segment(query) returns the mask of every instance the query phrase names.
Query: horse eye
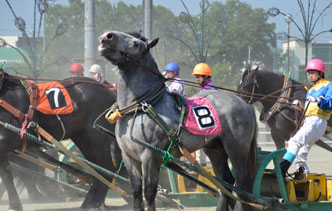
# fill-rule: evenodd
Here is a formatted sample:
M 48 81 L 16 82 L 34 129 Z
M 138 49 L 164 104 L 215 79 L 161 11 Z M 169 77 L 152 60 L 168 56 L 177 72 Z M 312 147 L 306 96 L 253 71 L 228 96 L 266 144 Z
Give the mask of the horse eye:
M 134 41 L 134 46 L 137 47 L 139 46 L 139 43 L 136 41 Z

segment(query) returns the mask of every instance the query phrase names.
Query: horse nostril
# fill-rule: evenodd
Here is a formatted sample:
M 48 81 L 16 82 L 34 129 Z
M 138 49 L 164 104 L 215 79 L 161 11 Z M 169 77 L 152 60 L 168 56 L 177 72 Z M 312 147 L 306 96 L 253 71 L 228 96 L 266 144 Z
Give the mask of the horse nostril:
M 107 39 L 112 39 L 113 35 L 110 33 L 109 32 L 106 36 Z

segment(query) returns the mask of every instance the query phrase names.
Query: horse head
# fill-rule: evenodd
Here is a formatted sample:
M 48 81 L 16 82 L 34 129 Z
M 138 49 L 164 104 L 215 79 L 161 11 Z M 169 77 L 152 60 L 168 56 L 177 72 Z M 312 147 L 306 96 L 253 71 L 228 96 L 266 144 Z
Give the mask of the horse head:
M 125 68 L 128 64 L 128 58 L 133 59 L 137 61 L 139 60 L 149 53 L 149 50 L 155 46 L 158 42 L 159 38 L 149 41 L 143 36 L 138 32 L 130 32 L 126 33 L 115 31 L 106 31 L 99 37 L 100 45 L 98 48 L 98 50 L 102 56 L 103 56 L 113 64 L 119 66 L 120 68 L 124 66 Z
M 246 102 L 251 104 L 258 100 L 253 96 L 256 94 L 260 94 L 259 87 L 257 80 L 258 67 L 253 69 L 252 70 L 251 66 L 249 66 L 243 70 L 241 76 L 241 80 L 239 84 L 238 83 L 237 91 L 241 92 L 240 95 L 241 98 Z

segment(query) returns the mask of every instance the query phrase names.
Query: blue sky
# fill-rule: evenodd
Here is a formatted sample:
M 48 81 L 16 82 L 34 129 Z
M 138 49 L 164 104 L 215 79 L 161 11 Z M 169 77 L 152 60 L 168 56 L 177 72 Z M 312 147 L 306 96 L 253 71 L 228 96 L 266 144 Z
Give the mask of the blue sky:
M 249 4 L 254 8 L 262 8 L 266 10 L 272 7 L 278 7 L 283 13 L 292 15 L 298 25 L 303 29 L 303 24 L 301 18 L 302 17 L 296 0 L 241 0 Z M 16 28 L 13 22 L 14 18 L 5 0 L 0 0 L 0 12 L 1 16 L 0 27 L 0 35 L 20 35 L 20 32 Z M 22 17 L 27 23 L 27 27 L 32 28 L 33 12 L 33 0 L 8 0 L 11 4 L 18 17 Z M 178 15 L 180 12 L 185 10 L 180 0 L 155 0 L 152 2 L 156 5 L 162 5 L 172 10 L 174 14 Z M 322 31 L 327 30 L 332 28 L 332 6 L 328 11 L 327 15 L 319 20 L 315 28 L 314 35 Z M 276 32 L 287 32 L 287 26 L 282 15 L 269 18 L 269 23 L 273 22 L 277 24 Z M 192 14 L 198 14 L 200 10 L 199 7 L 200 0 L 183 0 Z M 332 33 L 324 33 L 315 40 L 317 42 L 327 42 L 332 41 Z M 317 8 L 319 12 L 327 5 L 329 1 L 323 0 L 318 0 Z M 291 35 L 301 38 L 301 36 L 294 24 L 291 24 Z M 138 5 L 142 3 L 142 0 L 121 0 L 128 4 Z M 59 0 L 55 3 L 67 4 L 69 0 Z M 119 2 L 119 0 L 109 0 L 110 2 L 115 3 Z M 307 4 L 307 0 L 303 0 L 305 7 Z M 222 2 L 226 0 L 218 0 Z M 211 2 L 214 0 L 208 0 Z

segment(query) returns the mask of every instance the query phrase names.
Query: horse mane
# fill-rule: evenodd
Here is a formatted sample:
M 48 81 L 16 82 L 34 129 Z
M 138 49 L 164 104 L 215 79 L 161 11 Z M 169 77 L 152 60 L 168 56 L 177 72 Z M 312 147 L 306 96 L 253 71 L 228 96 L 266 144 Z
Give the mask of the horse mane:
M 130 35 L 136 38 L 141 40 L 142 41 L 146 42 L 149 40 L 141 34 L 141 31 L 127 31 L 129 32 L 125 32 L 125 33 Z
M 24 88 L 22 84 L 21 85 L 20 80 L 12 78 L 9 77 L 16 77 L 14 76 L 13 76 L 5 72 L 4 71 L 4 76 L 3 81 L 0 82 L 0 84 L 2 84 L 0 89 L 0 93 L 5 93 L 10 89 L 22 89 Z
M 123 32 L 130 35 L 136 38 L 142 40 L 140 41 L 148 42 L 148 39 L 141 34 L 141 30 L 139 31 L 133 31 Z M 150 53 L 150 57 L 149 62 L 152 62 L 152 64 L 151 64 L 153 68 L 151 69 L 157 70 L 155 71 L 161 75 L 160 71 L 157 64 L 156 63 L 152 55 Z
M 264 69 L 266 70 L 258 70 L 258 74 L 260 78 L 265 79 L 268 81 L 270 80 L 271 81 L 281 81 L 282 84 L 284 79 L 284 74 L 281 73 L 268 70 Z M 304 83 L 301 83 L 291 78 L 292 84 L 295 85 L 299 85 Z

